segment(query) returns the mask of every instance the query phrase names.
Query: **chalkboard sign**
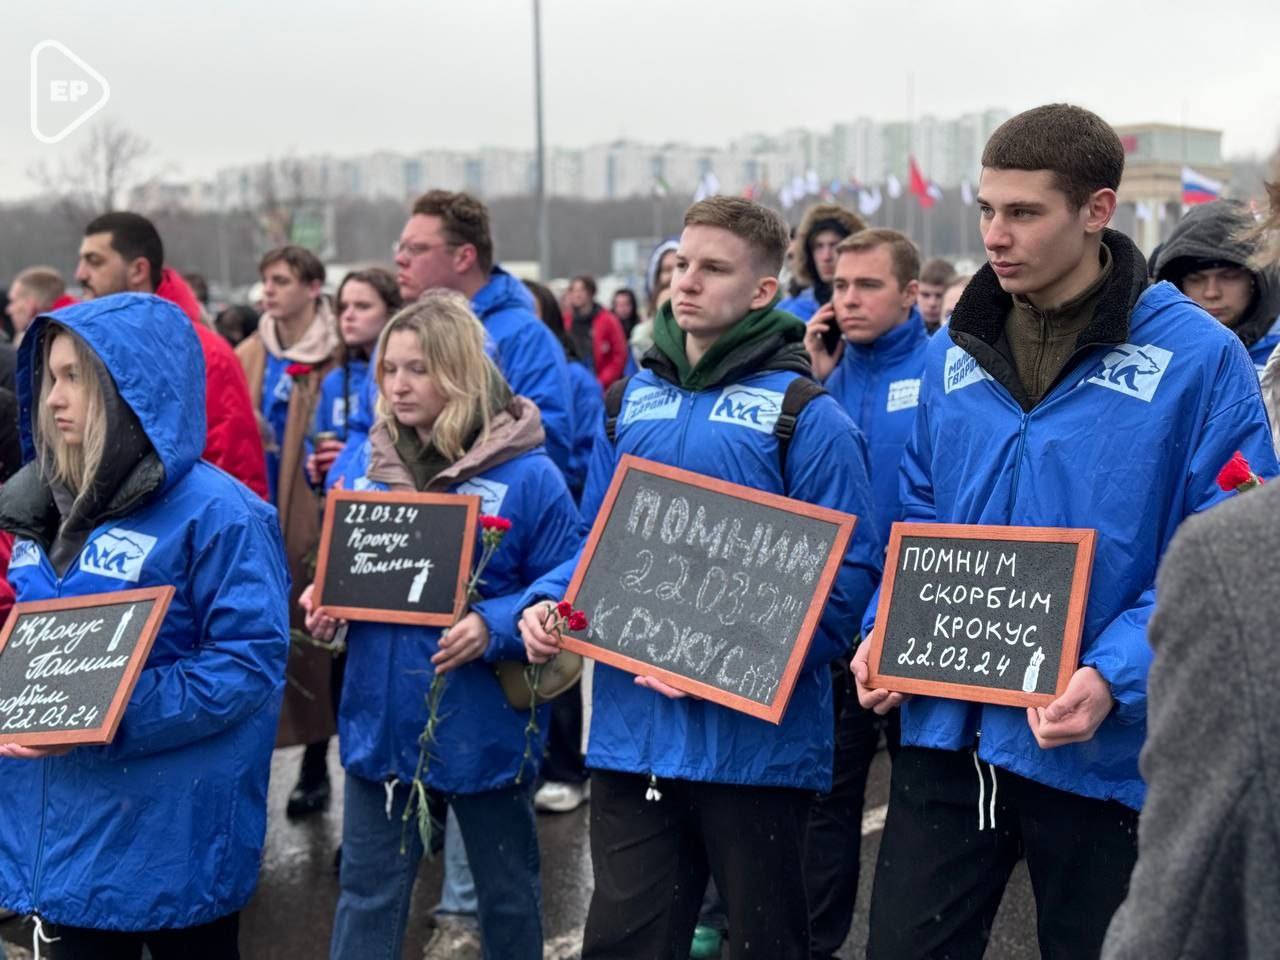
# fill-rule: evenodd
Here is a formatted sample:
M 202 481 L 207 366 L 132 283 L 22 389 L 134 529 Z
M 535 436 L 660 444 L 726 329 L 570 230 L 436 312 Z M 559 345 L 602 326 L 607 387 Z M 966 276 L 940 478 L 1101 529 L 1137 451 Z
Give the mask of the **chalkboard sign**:
M 589 617 L 586 637 L 565 636 L 564 648 L 640 675 L 655 677 L 680 690 L 775 723 L 781 718 L 856 524 L 857 517 L 626 455 L 619 464 L 565 598 Z
M 1078 664 L 1079 647 L 1094 552 L 1095 531 L 1084 529 L 912 523 L 895 523 L 892 527 L 878 613 L 869 656 L 870 685 L 874 688 L 1014 706 L 1046 706 L 1063 693 Z
M 476 540 L 480 498 L 473 496 L 409 492 L 348 491 L 333 489 L 327 497 L 313 596 L 314 605 L 332 616 L 355 620 L 436 626 L 452 626 L 466 603 L 465 590 Z
M 112 740 L 175 590 L 168 586 L 15 604 L 0 634 L 0 742 L 31 746 L 73 744 L 106 744 Z

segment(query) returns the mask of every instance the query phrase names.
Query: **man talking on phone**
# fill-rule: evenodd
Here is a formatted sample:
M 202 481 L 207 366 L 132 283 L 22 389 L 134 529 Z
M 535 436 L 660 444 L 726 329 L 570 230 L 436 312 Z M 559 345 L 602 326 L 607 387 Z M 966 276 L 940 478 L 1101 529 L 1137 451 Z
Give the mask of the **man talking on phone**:
M 916 303 L 921 258 L 906 235 L 888 229 L 865 229 L 847 236 L 836 246 L 831 298 L 807 323 L 804 343 L 815 375 L 860 428 L 868 442 L 874 521 L 884 536 L 902 512 L 898 491 L 898 467 L 913 425 L 929 337 Z M 810 913 L 812 958 L 833 958 L 850 932 L 859 875 L 859 847 L 865 785 L 880 734 L 874 713 L 861 707 L 844 662 L 832 663 L 835 745 L 832 791 L 818 796 L 810 809 L 805 842 L 805 874 Z M 889 717 L 887 733 L 891 752 L 896 752 L 897 715 Z

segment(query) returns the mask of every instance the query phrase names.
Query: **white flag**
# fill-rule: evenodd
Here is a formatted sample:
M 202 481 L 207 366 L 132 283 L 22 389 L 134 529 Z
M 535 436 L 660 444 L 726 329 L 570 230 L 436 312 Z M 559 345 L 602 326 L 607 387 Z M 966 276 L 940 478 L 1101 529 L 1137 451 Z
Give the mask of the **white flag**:
M 790 185 L 784 185 L 779 192 L 779 200 L 784 210 L 790 209 L 794 202 L 792 191 Z
M 962 202 L 966 206 L 971 206 L 974 202 L 974 196 L 971 183 L 966 179 L 961 182 L 960 189 Z
M 1153 219 L 1153 212 L 1150 205 L 1141 201 L 1135 202 L 1135 219 L 1139 222 L 1149 221 Z
M 794 199 L 798 201 L 807 195 L 805 180 L 803 176 L 797 175 L 792 178 L 791 185 L 791 192 Z
M 858 192 L 858 202 L 859 212 L 865 217 L 871 217 L 878 211 L 882 203 L 882 199 L 877 188 L 874 193 L 870 190 L 861 188 Z
M 811 169 L 807 171 L 805 178 L 805 188 L 807 194 L 815 196 L 821 194 L 821 187 L 818 175 L 816 171 Z
M 935 200 L 941 200 L 943 197 L 943 192 L 936 182 L 930 182 L 926 192 Z
M 886 188 L 890 198 L 895 199 L 899 198 L 902 194 L 902 184 L 894 174 L 890 173 L 887 177 L 886 182 Z

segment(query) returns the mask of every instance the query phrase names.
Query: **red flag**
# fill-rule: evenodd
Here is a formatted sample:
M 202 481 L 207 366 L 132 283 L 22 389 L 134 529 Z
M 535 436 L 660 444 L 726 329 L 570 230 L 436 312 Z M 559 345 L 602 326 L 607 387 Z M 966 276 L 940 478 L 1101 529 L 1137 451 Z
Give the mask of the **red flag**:
M 933 207 L 936 201 L 929 188 L 929 183 L 922 174 L 913 156 L 909 156 L 909 190 L 917 199 L 921 207 L 927 209 Z

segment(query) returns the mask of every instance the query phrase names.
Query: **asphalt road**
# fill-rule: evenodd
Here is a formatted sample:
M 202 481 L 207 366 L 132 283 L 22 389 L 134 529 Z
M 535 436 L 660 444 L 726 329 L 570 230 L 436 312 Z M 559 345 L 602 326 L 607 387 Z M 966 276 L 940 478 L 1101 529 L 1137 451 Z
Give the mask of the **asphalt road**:
M 298 749 L 278 751 L 274 760 L 270 802 L 272 812 L 259 889 L 242 916 L 241 950 L 244 960 L 294 960 L 326 957 L 338 888 L 332 863 L 341 833 L 341 776 L 335 776 L 335 800 L 327 813 L 299 822 L 287 821 L 282 812 L 297 769 Z M 543 860 L 543 898 L 548 960 L 571 960 L 577 956 L 591 887 L 591 874 L 585 806 L 572 814 L 540 816 L 539 831 Z M 867 904 L 888 790 L 888 758 L 882 753 L 874 764 L 869 781 L 861 851 L 862 869 L 853 930 L 841 953 L 842 958 L 862 957 L 867 937 Z M 1015 872 L 994 927 L 987 957 L 991 960 L 1027 960 L 1038 956 L 1035 940 L 1034 905 L 1025 869 L 1020 866 Z M 422 862 L 414 894 L 404 958 L 418 960 L 430 935 L 430 912 L 440 893 L 442 860 Z M 0 923 L 0 935 L 8 942 L 30 946 L 30 928 L 19 919 Z M 11 951 L 10 960 L 26 960 L 25 952 Z M 330 769 L 339 774 L 335 752 Z

